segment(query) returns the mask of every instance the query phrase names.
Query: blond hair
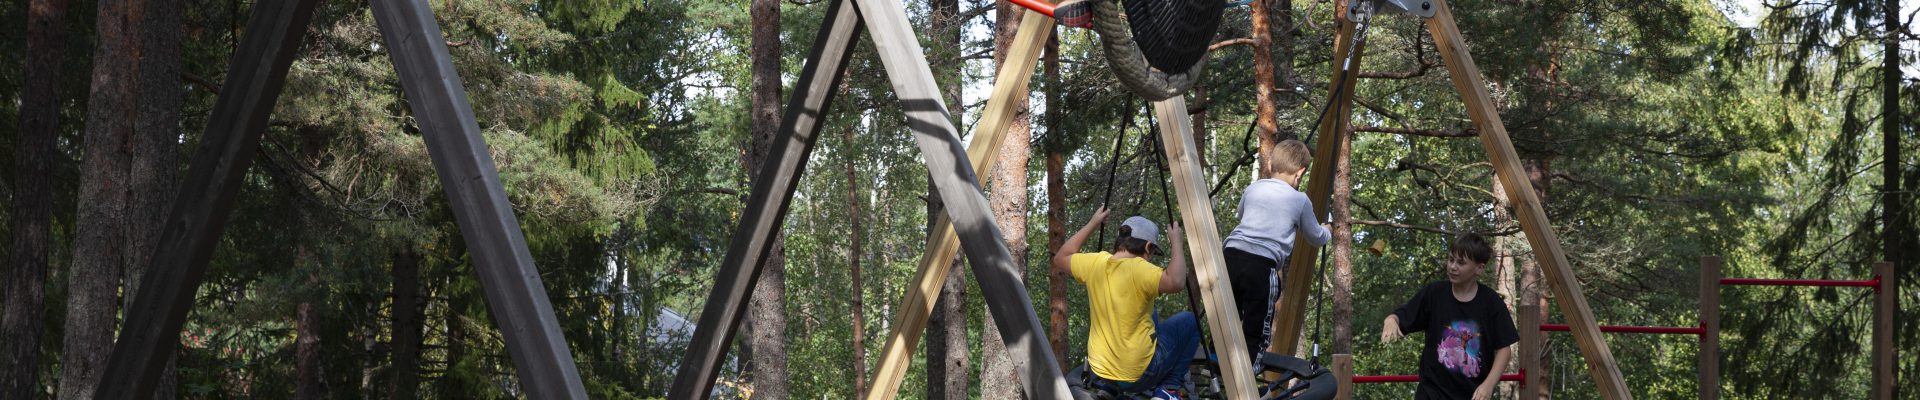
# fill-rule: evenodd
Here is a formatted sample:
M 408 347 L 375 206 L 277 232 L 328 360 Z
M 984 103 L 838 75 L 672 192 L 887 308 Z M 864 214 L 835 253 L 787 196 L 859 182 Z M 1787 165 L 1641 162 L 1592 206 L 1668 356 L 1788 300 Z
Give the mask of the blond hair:
M 1298 140 L 1288 139 L 1277 143 L 1266 157 L 1266 177 L 1275 177 L 1282 173 L 1297 171 L 1308 166 L 1312 161 L 1312 153 L 1304 143 Z

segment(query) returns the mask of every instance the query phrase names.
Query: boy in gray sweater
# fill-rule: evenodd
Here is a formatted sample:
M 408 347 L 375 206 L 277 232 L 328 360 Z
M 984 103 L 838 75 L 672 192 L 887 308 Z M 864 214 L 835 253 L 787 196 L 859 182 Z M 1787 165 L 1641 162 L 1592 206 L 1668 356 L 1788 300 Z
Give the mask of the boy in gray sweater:
M 1280 283 L 1297 235 L 1315 246 L 1324 246 L 1332 235 L 1315 217 L 1312 204 L 1305 194 L 1296 189 L 1313 156 L 1303 142 L 1289 139 L 1278 143 L 1267 157 L 1263 178 L 1245 188 L 1239 209 L 1240 224 L 1234 228 L 1224 241 L 1224 255 L 1227 272 L 1250 355 L 1257 357 L 1270 343 L 1275 306 L 1280 290 Z

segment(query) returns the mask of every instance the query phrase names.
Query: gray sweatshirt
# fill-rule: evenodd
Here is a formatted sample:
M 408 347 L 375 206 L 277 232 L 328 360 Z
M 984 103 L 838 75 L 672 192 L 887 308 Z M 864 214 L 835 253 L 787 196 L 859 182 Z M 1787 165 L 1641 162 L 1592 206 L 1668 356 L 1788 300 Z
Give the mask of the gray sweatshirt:
M 1240 224 L 1234 228 L 1225 241 L 1225 247 L 1269 258 L 1278 262 L 1286 259 L 1293 249 L 1296 232 L 1314 246 L 1324 246 L 1332 237 L 1328 230 L 1320 226 L 1313 213 L 1313 208 L 1307 196 L 1290 185 L 1277 179 L 1260 179 L 1246 187 L 1239 209 Z

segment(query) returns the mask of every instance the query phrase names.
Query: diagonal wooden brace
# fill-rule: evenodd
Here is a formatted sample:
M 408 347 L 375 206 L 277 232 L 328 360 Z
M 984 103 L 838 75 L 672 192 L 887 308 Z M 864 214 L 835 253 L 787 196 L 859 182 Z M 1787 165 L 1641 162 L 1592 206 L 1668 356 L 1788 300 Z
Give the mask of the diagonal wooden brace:
M 1031 299 L 1019 277 L 1026 266 L 1014 258 L 1001 240 L 1003 236 L 994 221 L 970 162 L 957 156 L 965 153 L 920 45 L 901 4 L 893 0 L 856 0 L 896 94 L 929 170 L 931 180 L 946 206 L 974 274 L 997 326 L 1006 342 L 1007 350 L 1029 398 L 1042 399 L 1064 399 L 1070 396 L 1057 361 L 1051 353 L 1045 331 L 1033 308 Z
M 1202 300 L 1213 336 L 1223 377 L 1223 390 L 1229 400 L 1257 400 L 1256 389 L 1260 384 L 1253 379 L 1252 369 L 1255 359 L 1245 351 L 1245 338 L 1240 337 L 1241 327 L 1225 269 L 1222 243 L 1205 179 L 1200 168 L 1198 151 L 1184 97 L 1176 97 L 1156 102 L 1154 108 L 1161 131 L 1172 133 L 1162 138 L 1182 218 L 1186 223 L 1187 244 Z
M 846 66 L 852 45 L 862 26 L 851 0 L 837 0 L 830 5 L 802 71 L 786 106 L 781 124 L 768 154 L 769 159 L 756 174 L 746 206 L 715 279 L 715 286 L 704 305 L 692 341 L 683 357 L 668 399 L 705 399 L 709 397 L 721 362 L 737 331 L 751 296 L 751 292 L 771 252 L 772 242 L 778 235 L 787 210 Z
M 1460 93 L 1478 132 L 1484 149 L 1508 195 L 1526 237 L 1572 329 L 1576 344 L 1584 356 L 1590 373 L 1602 397 L 1608 399 L 1632 399 L 1631 394 L 1600 331 L 1581 284 L 1573 272 L 1558 239 L 1513 147 L 1507 132 L 1447 4 L 1445 0 L 1433 0 L 1438 12 L 1426 25 L 1434 39 L 1456 89 Z
M 893 321 L 894 328 L 884 345 L 872 384 L 862 398 L 869 400 L 889 400 L 895 398 L 907 371 L 912 363 L 912 357 L 960 248 L 959 239 L 948 215 L 938 215 L 930 227 L 931 238 L 925 255 Z M 1030 92 L 1029 83 L 1034 68 L 1046 42 L 1052 34 L 1054 19 L 1039 12 L 1028 10 L 1010 48 L 1006 63 L 998 72 L 981 120 L 975 127 L 966 151 L 975 176 L 985 176 L 997 162 L 996 151 L 1004 145 L 1009 125 L 1018 115 L 1017 108 Z

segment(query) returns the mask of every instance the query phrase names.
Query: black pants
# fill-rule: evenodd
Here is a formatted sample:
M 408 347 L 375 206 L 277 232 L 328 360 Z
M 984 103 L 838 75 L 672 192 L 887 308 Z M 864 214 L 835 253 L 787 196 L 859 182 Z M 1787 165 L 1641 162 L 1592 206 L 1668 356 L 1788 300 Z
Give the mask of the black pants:
M 1228 277 L 1241 323 L 1243 338 L 1249 354 L 1257 364 L 1259 354 L 1265 351 L 1270 343 L 1274 313 L 1274 304 L 1278 299 L 1281 288 L 1279 281 L 1284 275 L 1287 264 L 1282 260 L 1278 261 L 1233 248 L 1225 248 L 1224 256 Z

